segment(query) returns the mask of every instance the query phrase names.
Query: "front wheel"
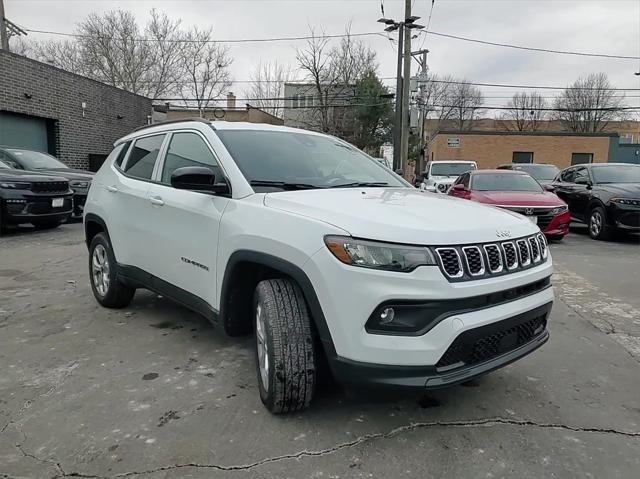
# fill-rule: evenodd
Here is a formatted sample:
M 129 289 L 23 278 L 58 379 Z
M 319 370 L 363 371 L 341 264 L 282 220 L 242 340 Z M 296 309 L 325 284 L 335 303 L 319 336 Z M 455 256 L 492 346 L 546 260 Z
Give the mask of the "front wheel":
M 135 293 L 135 289 L 124 284 L 118 280 L 117 275 L 115 257 L 109 240 L 105 233 L 100 233 L 95 236 L 91 242 L 89 250 L 89 267 L 91 286 L 96 300 L 103 306 L 110 308 L 122 308 L 127 306 L 131 301 Z
M 273 413 L 278 414 L 297 411 L 306 408 L 313 398 L 316 380 L 316 360 L 310 318 L 301 290 L 294 282 L 288 279 L 273 279 L 262 281 L 257 285 L 254 296 L 254 310 L 256 350 L 256 359 L 259 387 L 261 399 L 266 408 Z
M 592 209 L 589 215 L 589 219 L 588 224 L 589 234 L 591 238 L 599 240 L 605 240 L 609 238 L 610 234 L 609 228 L 606 223 L 606 212 L 601 206 L 597 206 Z

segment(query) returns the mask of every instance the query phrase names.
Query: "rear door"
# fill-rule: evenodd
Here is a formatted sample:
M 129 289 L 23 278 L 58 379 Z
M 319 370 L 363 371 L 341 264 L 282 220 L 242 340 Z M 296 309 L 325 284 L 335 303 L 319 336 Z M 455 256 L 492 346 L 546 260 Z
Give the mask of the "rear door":
M 166 134 L 155 134 L 136 139 L 131 146 L 121 166 L 117 167 L 118 173 L 112 176 L 107 184 L 103 185 L 109 195 L 110 209 L 112 213 L 109 227 L 113 237 L 114 249 L 117 253 L 118 262 L 125 265 L 134 266 L 146 271 L 153 265 L 154 260 L 147 245 L 155 240 L 151 234 L 153 228 L 149 217 L 150 209 L 148 194 L 158 158 L 166 138 Z
M 149 272 L 159 278 L 206 301 L 210 305 L 216 305 L 216 264 L 219 226 L 222 215 L 230 199 L 225 197 L 172 188 L 171 183 L 171 175 L 177 168 L 189 166 L 202 166 L 210 168 L 214 173 L 218 183 L 225 181 L 225 176 L 210 145 L 200 133 L 194 130 L 183 130 L 173 132 L 168 140 L 163 162 L 157 170 L 155 182 L 149 186 L 147 194 L 150 207 L 149 219 L 154 228 L 150 237 L 154 240 L 145 243 L 145 247 L 156 260 L 150 267 Z

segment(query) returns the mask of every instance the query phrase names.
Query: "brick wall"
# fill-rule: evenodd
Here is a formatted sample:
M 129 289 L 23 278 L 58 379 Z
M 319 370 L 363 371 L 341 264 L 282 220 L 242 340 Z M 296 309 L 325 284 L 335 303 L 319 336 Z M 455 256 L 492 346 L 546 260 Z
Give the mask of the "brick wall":
M 572 153 L 592 153 L 594 162 L 608 162 L 610 135 L 575 135 L 561 134 L 551 135 L 474 133 L 457 132 L 445 133 L 440 132 L 429 141 L 427 152 L 427 158 L 437 160 L 477 160 L 479 168 L 494 168 L 501 164 L 512 162 L 513 152 L 534 152 L 533 162 L 538 163 L 549 163 L 554 164 L 560 168 L 571 166 Z M 459 138 L 459 148 L 450 148 L 447 142 L 448 138 Z
M 0 111 L 29 115 L 52 120 L 55 148 L 55 153 L 61 161 L 72 167 L 87 169 L 89 154 L 105 155 L 110 152 L 114 141 L 137 127 L 147 123 L 147 116 L 151 114 L 151 100 L 59 69 L 15 54 L 0 51 Z M 87 105 L 83 117 L 82 102 Z

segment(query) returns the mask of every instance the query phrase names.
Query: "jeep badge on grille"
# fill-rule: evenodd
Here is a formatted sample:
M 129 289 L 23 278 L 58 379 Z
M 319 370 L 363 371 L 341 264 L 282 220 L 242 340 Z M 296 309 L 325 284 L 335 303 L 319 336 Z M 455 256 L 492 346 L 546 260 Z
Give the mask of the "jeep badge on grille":
M 511 236 L 511 232 L 508 230 L 496 230 L 496 236 L 500 238 L 512 237 Z

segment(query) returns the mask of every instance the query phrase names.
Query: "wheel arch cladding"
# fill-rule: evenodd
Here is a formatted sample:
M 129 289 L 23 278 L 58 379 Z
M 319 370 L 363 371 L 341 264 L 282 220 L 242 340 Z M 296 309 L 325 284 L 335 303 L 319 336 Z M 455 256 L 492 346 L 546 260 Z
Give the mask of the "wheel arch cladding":
M 264 253 L 250 250 L 238 250 L 231 255 L 226 266 L 221 290 L 220 317 L 226 333 L 232 336 L 250 333 L 252 325 L 251 310 L 253 292 L 256 286 L 261 280 L 284 276 L 290 278 L 296 282 L 301 290 L 312 318 L 313 324 L 322 342 L 327 356 L 335 356 L 335 350 L 324 314 L 312 283 L 304 271 L 298 266 L 281 258 Z
M 93 213 L 88 213 L 85 218 L 84 226 L 85 232 L 85 239 L 87 247 L 89 249 L 91 242 L 96 235 L 103 232 L 109 237 L 109 233 L 106 224 L 103 219 Z

